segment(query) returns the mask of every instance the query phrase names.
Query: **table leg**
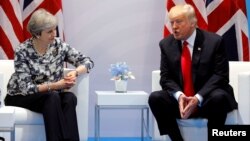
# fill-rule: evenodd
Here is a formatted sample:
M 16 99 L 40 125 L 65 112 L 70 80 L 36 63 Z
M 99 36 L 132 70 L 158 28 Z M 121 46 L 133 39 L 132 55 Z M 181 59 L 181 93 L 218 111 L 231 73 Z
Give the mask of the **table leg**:
M 95 108 L 95 141 L 99 141 L 100 135 L 100 109 L 98 105 L 96 105 Z
M 12 132 L 11 130 L 11 141 L 15 141 L 15 127 L 12 128 L 14 128 Z
M 142 131 L 142 141 L 144 140 L 144 130 L 143 129 L 145 129 L 146 135 L 146 140 L 149 140 L 150 139 L 149 130 L 149 108 L 147 108 L 143 109 L 142 110 L 142 122 L 143 120 L 142 125 L 143 123 Z M 145 122 L 144 115 L 144 110 L 146 111 L 146 120 Z
M 147 106 L 146 111 L 146 118 L 147 122 L 146 127 L 147 137 L 148 141 L 150 139 L 149 130 L 149 108 Z
M 144 141 L 144 109 L 142 107 L 141 112 L 141 140 Z

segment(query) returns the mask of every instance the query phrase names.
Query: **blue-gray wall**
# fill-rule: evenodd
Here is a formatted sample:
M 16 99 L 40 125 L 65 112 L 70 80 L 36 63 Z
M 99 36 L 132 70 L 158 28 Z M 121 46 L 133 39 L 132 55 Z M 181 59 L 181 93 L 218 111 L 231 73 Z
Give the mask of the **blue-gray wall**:
M 151 89 L 151 71 L 159 68 L 160 53 L 159 50 L 158 43 L 162 36 L 165 13 L 165 0 L 62 0 L 63 2 L 64 17 L 65 23 L 65 33 L 66 41 L 76 48 L 80 50 L 85 54 L 91 57 L 95 63 L 95 67 L 90 75 L 90 92 L 89 125 L 89 136 L 94 137 L 94 118 L 95 90 L 114 90 L 114 82 L 110 80 L 111 76 L 108 70 L 111 63 L 114 63 L 118 61 L 126 61 L 131 68 L 136 78 L 135 80 L 130 80 L 128 86 L 128 90 L 143 90 L 150 93 Z M 139 111 L 129 110 L 106 110 L 101 113 L 102 118 L 101 131 L 101 136 L 133 136 L 131 137 L 140 136 L 140 115 Z M 250 1 L 246 0 L 248 13 L 248 18 L 250 15 Z M 249 26 L 250 28 L 250 22 L 248 22 Z
M 109 71 L 110 64 L 119 61 L 126 61 L 132 70 L 136 78 L 135 80 L 129 80 L 128 86 L 128 90 L 143 90 L 150 93 L 151 89 L 151 71 L 159 68 L 160 53 L 158 44 L 162 36 L 165 13 L 165 0 L 63 0 L 63 5 L 65 25 L 65 35 L 66 41 L 76 48 L 80 50 L 85 54 L 91 57 L 95 63 L 95 67 L 90 74 L 90 97 L 89 120 L 89 136 L 94 137 L 94 118 L 95 90 L 114 90 L 114 82 L 110 80 L 111 77 Z M 140 112 L 135 110 L 106 110 L 101 113 L 101 136 L 118 136 L 133 137 L 140 136 Z

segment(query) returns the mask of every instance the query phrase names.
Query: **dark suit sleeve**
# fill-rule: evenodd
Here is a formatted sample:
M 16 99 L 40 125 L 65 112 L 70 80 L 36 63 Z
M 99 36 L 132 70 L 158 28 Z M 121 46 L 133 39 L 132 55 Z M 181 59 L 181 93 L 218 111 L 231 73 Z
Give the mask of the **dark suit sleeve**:
M 166 39 L 164 39 L 160 42 L 159 47 L 160 45 L 161 57 L 160 66 L 161 74 L 160 72 L 161 77 L 160 80 L 160 84 L 163 90 L 167 91 L 170 94 L 172 94 L 178 91 L 182 91 L 180 85 L 179 79 L 180 75 L 177 75 L 176 72 L 179 68 L 177 64 L 179 63 L 173 63 L 173 61 L 171 61 L 175 58 L 171 56 L 173 55 L 172 54 L 177 52 L 175 51 L 171 51 L 171 49 L 169 49 L 171 45 L 170 45 L 169 41 L 166 41 Z

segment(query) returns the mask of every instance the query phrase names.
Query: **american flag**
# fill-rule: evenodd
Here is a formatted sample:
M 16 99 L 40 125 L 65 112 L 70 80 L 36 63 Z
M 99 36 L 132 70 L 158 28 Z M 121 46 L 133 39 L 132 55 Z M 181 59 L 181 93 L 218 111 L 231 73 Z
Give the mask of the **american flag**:
M 31 15 L 35 10 L 39 8 L 43 8 L 47 10 L 56 16 L 58 17 L 59 23 L 58 28 L 57 26 L 58 36 L 59 36 L 64 39 L 63 30 L 63 23 L 62 4 L 61 0 L 0 0 L 0 59 L 13 59 L 14 57 L 14 49 L 22 42 L 31 36 L 27 31 L 26 28 L 28 22 Z
M 190 4 L 195 7 L 196 14 L 198 21 L 198 27 L 209 31 L 214 32 L 224 37 L 226 41 L 226 45 L 229 58 L 232 61 L 250 61 L 249 57 L 250 49 L 249 43 L 248 24 L 247 17 L 246 4 L 245 0 L 166 0 L 166 15 L 168 15 L 170 8 L 177 4 L 182 4 L 186 3 Z M 166 16 L 165 20 L 164 33 L 164 37 L 171 33 L 171 27 L 168 21 L 169 21 L 168 17 Z

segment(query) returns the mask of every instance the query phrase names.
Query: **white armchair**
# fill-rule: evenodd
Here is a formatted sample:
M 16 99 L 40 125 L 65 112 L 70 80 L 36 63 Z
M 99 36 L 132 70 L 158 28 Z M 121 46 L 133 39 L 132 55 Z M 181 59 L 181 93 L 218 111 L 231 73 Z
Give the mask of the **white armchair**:
M 249 106 L 250 100 L 250 62 L 232 61 L 229 62 L 230 74 L 230 83 L 234 89 L 235 97 L 238 103 L 238 109 L 231 112 L 227 114 L 226 124 L 250 124 L 250 104 Z M 207 141 L 207 120 L 205 119 L 189 119 L 187 120 L 177 120 L 179 125 L 179 127 L 183 136 L 185 141 Z M 156 70 L 152 72 L 152 91 L 161 90 L 161 87 L 159 83 L 160 77 L 160 70 Z M 167 136 L 160 136 L 157 124 L 155 120 L 154 119 L 153 134 L 153 140 L 157 141 L 170 140 Z
M 1 110 L 2 108 L 9 109 L 14 109 L 14 133 L 15 141 L 46 141 L 43 119 L 42 115 L 23 108 L 11 106 L 5 106 L 3 101 L 6 95 L 7 83 L 11 75 L 14 71 L 14 61 L 12 60 L 0 60 L 0 82 L 1 102 L 2 103 Z M 78 103 L 76 111 L 77 111 L 78 126 L 79 130 L 80 140 L 83 141 L 87 141 L 88 139 L 88 116 L 89 94 L 89 76 L 87 75 L 82 75 L 78 77 L 77 83 L 74 87 L 70 89 L 77 97 Z M 0 120 L 0 124 L 5 121 Z M 70 69 L 65 69 L 65 72 L 69 70 Z

